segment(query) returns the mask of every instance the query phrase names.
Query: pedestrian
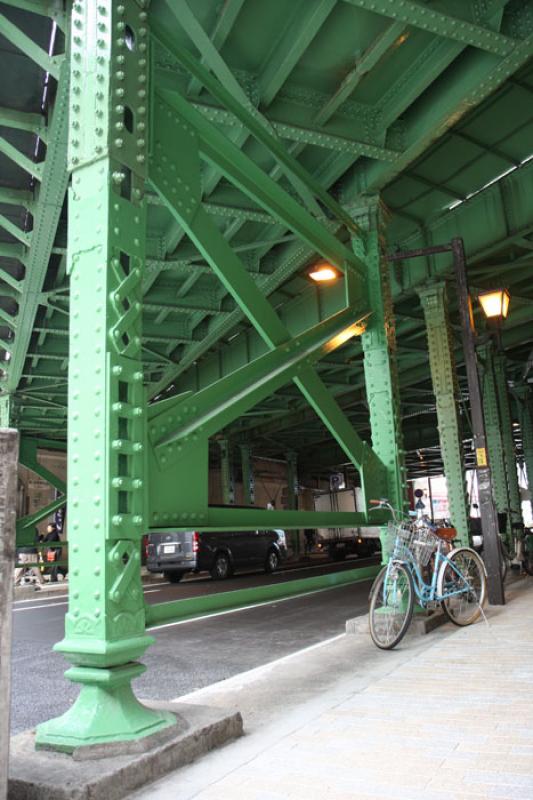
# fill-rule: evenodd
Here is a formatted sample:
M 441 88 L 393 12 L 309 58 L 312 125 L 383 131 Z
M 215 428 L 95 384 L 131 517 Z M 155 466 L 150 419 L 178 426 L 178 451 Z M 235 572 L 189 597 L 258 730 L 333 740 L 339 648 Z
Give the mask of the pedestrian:
M 51 522 L 47 526 L 47 530 L 42 540 L 43 543 L 56 542 L 60 542 L 60 537 L 59 532 L 55 523 Z M 62 550 L 58 546 L 45 550 L 44 557 L 47 564 L 54 563 L 60 560 Z M 50 569 L 50 578 L 51 582 L 57 582 L 59 567 L 53 564 Z
M 305 555 L 308 556 L 311 554 L 315 541 L 315 529 L 304 529 L 305 545 Z
M 20 585 L 25 574 L 27 572 L 36 579 L 38 587 L 44 584 L 44 580 L 39 567 L 36 565 L 38 561 L 38 549 L 36 545 L 40 543 L 42 538 L 37 528 L 35 528 L 34 545 L 23 546 L 17 550 L 17 562 L 22 565 L 29 564 L 34 564 L 35 566 L 28 567 L 24 566 L 17 567 L 14 572 L 14 582 L 15 586 Z

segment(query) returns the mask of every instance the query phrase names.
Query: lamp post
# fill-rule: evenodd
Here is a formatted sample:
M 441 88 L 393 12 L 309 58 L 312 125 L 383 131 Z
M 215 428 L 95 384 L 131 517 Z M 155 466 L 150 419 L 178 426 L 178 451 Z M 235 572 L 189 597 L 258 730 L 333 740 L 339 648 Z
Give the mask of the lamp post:
M 467 279 L 464 248 L 462 239 L 454 238 L 451 244 L 455 271 L 459 309 L 461 320 L 463 347 L 470 401 L 473 439 L 476 458 L 475 469 L 478 481 L 478 491 L 484 547 L 485 562 L 487 570 L 489 602 L 494 605 L 504 605 L 505 601 L 501 570 L 501 555 L 496 507 L 493 500 L 491 471 L 487 454 L 486 439 L 482 400 L 475 348 L 476 335 Z

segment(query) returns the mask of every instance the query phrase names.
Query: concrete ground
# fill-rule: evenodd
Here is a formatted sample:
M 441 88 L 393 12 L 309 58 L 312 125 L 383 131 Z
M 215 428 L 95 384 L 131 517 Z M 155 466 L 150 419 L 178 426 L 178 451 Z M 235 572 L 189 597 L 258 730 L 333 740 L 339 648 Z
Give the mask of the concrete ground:
M 357 635 L 343 635 L 180 698 L 184 701 L 242 710 L 247 736 L 131 795 L 132 800 L 191 800 L 229 800 L 236 797 L 257 800 L 373 800 L 389 798 L 415 800 L 533 799 L 533 580 L 525 578 L 514 583 L 507 591 L 508 605 L 487 609 L 487 621 L 462 630 L 448 624 L 423 637 L 408 636 L 394 652 L 377 651 L 363 627 Z

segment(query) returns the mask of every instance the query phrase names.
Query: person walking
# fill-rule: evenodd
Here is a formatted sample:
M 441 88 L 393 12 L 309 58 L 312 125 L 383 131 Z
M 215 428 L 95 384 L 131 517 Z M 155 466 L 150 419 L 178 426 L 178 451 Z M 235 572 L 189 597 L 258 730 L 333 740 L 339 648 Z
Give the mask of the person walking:
M 61 559 L 61 548 L 57 547 L 53 547 L 44 551 L 44 558 L 47 565 L 51 564 L 50 571 L 50 582 L 57 582 L 58 578 L 59 567 L 53 564 Z M 43 544 L 53 542 L 57 542 L 61 541 L 58 529 L 55 523 L 49 522 L 46 533 L 42 539 Z
M 22 566 L 16 568 L 14 572 L 14 586 L 21 585 L 24 576 L 26 572 L 35 578 L 38 586 L 42 586 L 44 582 L 42 574 L 38 566 L 26 567 L 25 564 L 36 564 L 38 561 L 38 549 L 36 545 L 40 543 L 42 539 L 37 528 L 35 528 L 35 545 L 30 545 L 22 547 L 17 550 L 17 560 Z

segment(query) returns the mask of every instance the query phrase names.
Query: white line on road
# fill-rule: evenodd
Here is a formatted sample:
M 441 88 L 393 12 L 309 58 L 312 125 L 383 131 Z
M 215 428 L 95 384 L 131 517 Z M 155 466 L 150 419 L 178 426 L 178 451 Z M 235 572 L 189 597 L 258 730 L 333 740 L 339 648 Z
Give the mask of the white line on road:
M 13 613 L 17 612 L 26 611 L 44 608 L 48 608 L 58 606 L 67 606 L 69 602 L 56 602 L 54 603 L 47 603 L 39 605 L 29 606 L 22 608 L 17 608 L 13 609 Z
M 263 673 L 268 672 L 278 666 L 306 653 L 310 652 L 328 645 L 345 637 L 346 633 L 342 633 L 303 648 L 254 668 L 221 680 L 176 698 L 171 702 L 189 702 L 199 697 L 203 694 L 207 694 L 217 690 L 220 687 L 227 687 L 230 682 L 234 683 L 238 683 L 240 688 L 249 683 L 258 677 Z
M 326 587 L 319 589 L 294 595 L 290 597 L 274 599 L 236 608 L 206 614 L 172 622 L 147 627 L 146 630 L 157 630 L 186 624 L 229 614 L 236 613 L 269 605 L 276 605 L 276 604 L 302 598 L 311 595 L 316 595 L 326 591 L 330 591 L 341 588 L 345 588 L 355 584 L 343 584 L 336 586 Z M 362 583 L 368 579 L 364 579 L 356 583 Z M 194 598 L 184 598 L 188 600 Z M 368 578 L 369 581 L 374 579 Z

